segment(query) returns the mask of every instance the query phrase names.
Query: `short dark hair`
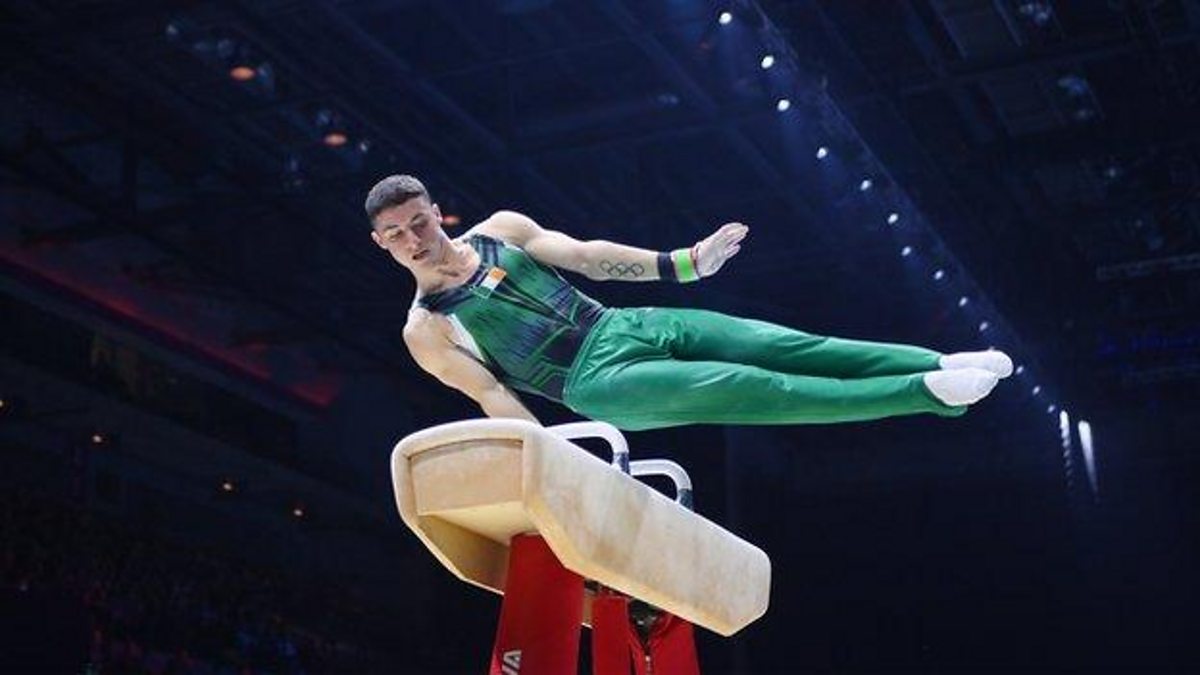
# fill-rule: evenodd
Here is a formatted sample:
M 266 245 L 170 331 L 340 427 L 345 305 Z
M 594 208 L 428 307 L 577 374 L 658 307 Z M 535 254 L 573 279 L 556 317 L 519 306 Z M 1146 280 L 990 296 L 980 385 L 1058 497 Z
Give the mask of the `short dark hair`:
M 373 222 L 375 217 L 384 210 L 391 207 L 400 205 L 416 197 L 423 197 L 428 201 L 432 201 L 426 188 L 421 181 L 410 175 L 391 175 L 381 180 L 371 188 L 365 201 L 365 209 L 369 220 Z

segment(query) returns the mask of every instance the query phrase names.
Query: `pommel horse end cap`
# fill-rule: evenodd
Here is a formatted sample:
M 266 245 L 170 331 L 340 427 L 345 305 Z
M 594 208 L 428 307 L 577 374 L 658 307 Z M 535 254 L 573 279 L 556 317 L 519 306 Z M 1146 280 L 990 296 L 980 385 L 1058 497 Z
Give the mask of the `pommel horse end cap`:
M 770 561 L 764 552 L 571 442 L 567 437 L 599 436 L 625 448 L 621 433 L 608 424 L 588 423 L 546 428 L 519 419 L 475 419 L 428 428 L 400 440 L 392 455 L 392 475 L 398 509 L 404 521 L 445 566 L 463 580 L 503 595 L 512 537 L 526 533 L 540 534 L 564 568 L 722 635 L 732 635 L 764 614 L 769 601 Z

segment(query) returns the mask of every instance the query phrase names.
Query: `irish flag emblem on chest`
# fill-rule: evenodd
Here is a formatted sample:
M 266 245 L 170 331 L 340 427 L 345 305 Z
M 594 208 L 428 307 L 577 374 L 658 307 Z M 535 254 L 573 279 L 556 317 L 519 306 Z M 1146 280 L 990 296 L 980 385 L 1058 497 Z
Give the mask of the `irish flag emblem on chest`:
M 492 267 L 487 273 L 480 284 L 480 287 L 490 293 L 496 288 L 507 275 L 506 271 L 499 267 Z

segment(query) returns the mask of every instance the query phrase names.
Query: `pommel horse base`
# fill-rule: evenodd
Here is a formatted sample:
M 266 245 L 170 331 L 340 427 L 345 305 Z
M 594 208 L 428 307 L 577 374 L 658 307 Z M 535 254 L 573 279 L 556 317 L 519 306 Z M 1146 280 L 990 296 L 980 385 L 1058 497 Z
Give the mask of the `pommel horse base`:
M 394 447 L 391 467 L 397 505 L 402 519 L 441 563 L 462 580 L 505 596 L 491 673 L 553 675 L 576 672 L 580 623 L 593 629 L 593 665 L 596 673 L 629 673 L 630 659 L 617 647 L 628 642 L 644 658 L 632 661 L 638 673 L 696 672 L 691 623 L 729 637 L 764 614 L 768 605 L 771 563 L 764 552 L 690 510 L 690 483 L 675 463 L 652 460 L 633 463 L 633 474 L 667 472 L 676 480 L 679 497 L 674 501 L 621 470 L 630 466 L 625 438 L 611 425 L 590 422 L 546 428 L 522 420 L 477 419 L 436 426 L 407 436 Z M 664 612 L 653 631 L 635 636 L 625 616 L 630 597 Z M 615 451 L 611 465 L 570 441 L 582 437 L 603 437 Z M 584 580 L 595 581 L 601 590 L 584 592 Z

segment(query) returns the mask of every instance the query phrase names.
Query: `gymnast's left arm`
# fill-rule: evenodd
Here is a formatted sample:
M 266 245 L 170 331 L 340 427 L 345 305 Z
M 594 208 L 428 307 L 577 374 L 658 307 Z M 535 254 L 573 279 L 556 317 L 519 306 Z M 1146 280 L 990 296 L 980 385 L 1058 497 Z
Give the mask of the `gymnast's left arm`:
M 741 223 L 727 223 L 712 234 L 691 247 L 662 253 L 604 240 L 579 241 L 563 233 L 543 228 L 527 216 L 511 211 L 499 211 L 483 223 L 483 230 L 521 248 L 540 262 L 581 274 L 593 280 L 651 281 L 660 280 L 688 282 L 715 274 L 727 260 L 737 254 L 749 228 Z

